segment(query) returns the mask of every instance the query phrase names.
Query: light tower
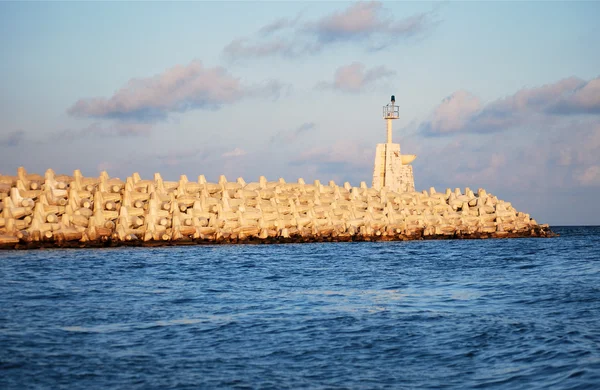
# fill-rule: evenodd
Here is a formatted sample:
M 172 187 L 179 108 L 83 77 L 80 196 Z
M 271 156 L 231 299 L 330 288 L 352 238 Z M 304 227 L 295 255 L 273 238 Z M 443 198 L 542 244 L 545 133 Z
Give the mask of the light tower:
M 380 189 L 384 187 L 392 191 L 401 192 L 409 192 L 414 191 L 414 180 L 411 162 L 416 158 L 416 155 L 401 155 L 400 150 L 400 143 L 396 144 L 392 143 L 392 121 L 399 118 L 399 108 L 395 103 L 395 96 L 391 95 L 391 102 L 383 107 L 383 117 L 386 121 L 387 135 L 387 140 L 385 144 L 378 144 L 376 150 L 372 187 L 376 189 Z
M 399 119 L 399 106 L 395 106 L 395 97 L 393 94 L 391 97 L 391 102 L 384 106 L 383 107 L 383 116 L 386 121 L 387 129 L 387 143 L 390 144 L 392 143 L 392 120 Z

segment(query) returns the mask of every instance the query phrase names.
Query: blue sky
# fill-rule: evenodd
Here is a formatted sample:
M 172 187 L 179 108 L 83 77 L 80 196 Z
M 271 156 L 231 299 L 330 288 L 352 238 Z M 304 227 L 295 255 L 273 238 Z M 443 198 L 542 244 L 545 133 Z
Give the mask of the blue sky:
M 85 175 L 95 176 L 105 169 L 111 176 L 124 178 L 136 171 L 149 179 L 155 171 L 174 181 L 183 173 L 192 179 L 203 173 L 210 181 L 221 175 L 253 181 L 263 174 L 270 180 L 316 180 L 370 184 L 376 143 L 385 141 L 385 123 L 381 118 L 381 107 L 395 94 L 402 118 L 394 122 L 394 140 L 401 143 L 403 153 L 419 155 L 413 164 L 417 189 L 482 187 L 542 222 L 554 224 L 600 224 L 600 208 L 596 199 L 600 186 L 600 33 L 599 2 L 170 2 L 158 3 L 140 2 L 0 2 L 0 174 L 13 174 L 20 165 L 40 174 L 50 167 L 63 174 L 80 168 Z

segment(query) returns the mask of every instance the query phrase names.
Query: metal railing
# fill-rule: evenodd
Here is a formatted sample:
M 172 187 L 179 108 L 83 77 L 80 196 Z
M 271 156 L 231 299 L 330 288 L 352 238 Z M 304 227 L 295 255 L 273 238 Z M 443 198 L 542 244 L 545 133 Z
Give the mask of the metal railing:
M 387 106 L 383 106 L 383 115 L 384 119 L 398 119 L 399 117 L 399 106 L 390 104 L 385 105 Z

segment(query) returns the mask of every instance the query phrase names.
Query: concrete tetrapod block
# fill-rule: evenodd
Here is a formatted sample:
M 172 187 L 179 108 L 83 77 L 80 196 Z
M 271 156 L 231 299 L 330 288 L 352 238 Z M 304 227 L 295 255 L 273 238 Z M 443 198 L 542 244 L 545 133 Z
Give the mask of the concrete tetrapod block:
M 396 193 L 383 188 L 379 190 L 367 188 L 363 182 L 359 188 L 346 183 L 341 187 L 330 181 L 326 187 L 317 180 L 307 185 L 302 178 L 296 183 L 287 183 L 282 179 L 270 182 L 263 176 L 255 183 L 247 183 L 241 178 L 231 183 L 222 175 L 217 183 L 210 183 L 200 174 L 198 182 L 190 183 L 184 174 L 176 181 L 164 181 L 158 172 L 152 180 L 144 180 L 136 173 L 122 181 L 103 172 L 96 178 L 83 177 L 79 170 L 74 171 L 72 176 L 57 175 L 50 168 L 43 177 L 19 169 L 14 177 L 0 176 L 0 219 L 0 234 L 14 236 L 20 241 L 4 240 L 10 246 L 30 247 L 37 245 L 54 246 L 85 245 L 154 244 L 164 242 L 244 242 L 249 239 L 270 242 L 280 239 L 284 241 L 345 240 L 384 240 L 455 237 L 520 236 L 547 236 L 552 234 L 549 228 L 538 225 L 528 214 L 516 211 L 509 202 L 504 202 L 480 189 L 475 194 L 467 187 L 462 195 L 459 189 L 438 194 L 433 187 L 429 191 Z M 43 185 L 34 188 L 36 180 Z

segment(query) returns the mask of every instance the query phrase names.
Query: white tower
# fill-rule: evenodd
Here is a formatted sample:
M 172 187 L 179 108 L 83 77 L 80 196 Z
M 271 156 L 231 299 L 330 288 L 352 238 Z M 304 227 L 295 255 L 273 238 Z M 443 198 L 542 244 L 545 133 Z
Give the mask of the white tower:
M 395 98 L 392 94 L 390 103 L 383 107 L 383 117 L 386 121 L 387 129 L 387 140 L 385 144 L 378 144 L 376 150 L 372 187 L 376 189 L 380 189 L 384 187 L 392 191 L 401 192 L 411 192 L 415 190 L 413 172 L 411 163 L 416 157 L 416 155 L 401 155 L 400 150 L 400 143 L 396 144 L 392 143 L 392 121 L 399 118 L 399 107 L 395 105 Z

